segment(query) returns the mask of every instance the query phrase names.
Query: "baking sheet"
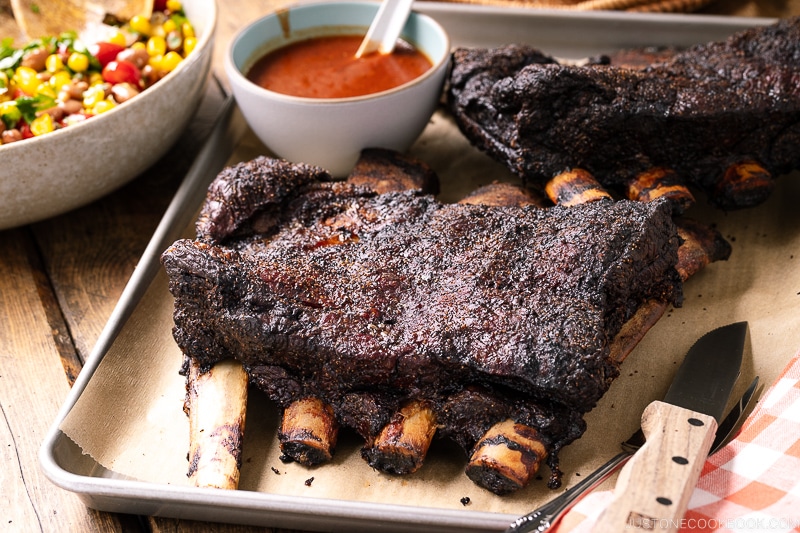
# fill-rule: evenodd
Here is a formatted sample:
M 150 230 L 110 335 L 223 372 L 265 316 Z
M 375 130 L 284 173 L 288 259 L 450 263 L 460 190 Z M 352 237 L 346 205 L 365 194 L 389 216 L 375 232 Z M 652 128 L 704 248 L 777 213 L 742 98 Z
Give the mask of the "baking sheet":
M 279 462 L 276 438 L 277 410 L 257 391 L 250 395 L 240 491 L 190 488 L 185 477 L 188 423 L 182 411 L 183 378 L 176 373 L 182 357 L 170 336 L 172 301 L 157 259 L 164 247 L 181 232 L 188 232 L 203 192 L 199 184 L 210 177 L 201 172 L 189 175 L 153 239 L 96 348 L 65 403 L 41 451 L 42 464 L 51 481 L 75 493 L 90 507 L 109 511 L 325 531 L 499 531 L 516 517 L 554 496 L 541 479 L 514 495 L 499 497 L 477 488 L 463 474 L 465 458 L 453 445 L 436 441 L 424 467 L 413 476 L 393 477 L 373 472 L 359 456 L 360 442 L 351 434 L 344 434 L 333 463 L 311 469 Z M 751 336 L 738 393 L 756 374 L 769 384 L 800 345 L 797 308 L 800 278 L 796 255 L 800 250 L 799 213 L 792 204 L 800 195 L 798 175 L 782 177 L 769 202 L 757 208 L 728 214 L 705 207 L 701 198 L 688 215 L 716 224 L 733 245 L 731 261 L 712 265 L 686 283 L 684 307 L 669 311 L 624 363 L 621 375 L 594 411 L 587 415 L 588 431 L 561 453 L 565 489 L 618 452 L 618 446 L 637 426 L 644 405 L 663 395 L 680 360 L 695 339 L 711 328 L 740 320 L 749 320 Z M 763 20 L 680 15 L 579 14 L 504 9 L 418 2 L 418 9 L 434 15 L 450 32 L 456 45 L 482 46 L 526 41 L 560 57 L 579 58 L 623 46 L 685 44 L 717 39 L 744 27 L 770 22 Z M 446 114 L 437 113 L 411 152 L 433 166 L 443 180 L 442 201 L 453 201 L 477 186 L 497 179 L 514 181 L 508 171 L 469 146 Z M 246 160 L 267 151 L 245 128 L 235 112 L 214 142 L 223 144 L 244 133 L 228 162 Z M 222 163 L 220 145 L 199 168 L 211 168 Z

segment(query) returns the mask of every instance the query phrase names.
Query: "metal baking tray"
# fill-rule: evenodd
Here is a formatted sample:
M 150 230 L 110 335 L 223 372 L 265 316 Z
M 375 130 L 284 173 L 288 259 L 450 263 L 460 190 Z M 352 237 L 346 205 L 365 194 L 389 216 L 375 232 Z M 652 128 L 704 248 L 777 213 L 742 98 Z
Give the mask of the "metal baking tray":
M 159 261 L 160 253 L 189 226 L 203 198 L 207 184 L 226 163 L 236 144 L 247 130 L 230 97 L 226 102 L 212 136 L 187 175 L 154 235 L 91 355 L 53 424 L 40 450 L 40 462 L 47 476 L 54 484 L 77 495 L 86 506 L 100 510 L 146 515 L 323 531 L 430 531 L 453 532 L 502 530 L 517 516 L 512 514 L 428 507 L 424 506 L 326 499 L 248 491 L 222 491 L 136 481 L 107 470 L 83 452 L 59 427 L 92 379 L 97 368 L 122 331 L 131 325 L 129 319 L 161 267 Z M 738 30 L 772 22 L 768 19 L 698 15 L 632 14 L 609 12 L 575 12 L 488 7 L 434 2 L 417 2 L 415 9 L 435 17 L 450 33 L 454 46 L 492 46 L 515 42 L 531 44 L 554 56 L 577 59 L 627 47 L 651 45 L 685 45 L 721 39 Z

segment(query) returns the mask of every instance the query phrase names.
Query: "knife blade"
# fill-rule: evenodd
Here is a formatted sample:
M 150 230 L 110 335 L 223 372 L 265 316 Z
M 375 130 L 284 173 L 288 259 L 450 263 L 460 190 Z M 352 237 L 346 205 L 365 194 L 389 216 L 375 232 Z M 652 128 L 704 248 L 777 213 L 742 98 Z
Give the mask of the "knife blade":
M 692 491 L 698 480 L 735 382 L 740 372 L 748 326 L 746 322 L 737 322 L 711 331 L 702 336 L 689 350 L 663 400 L 649 403 L 642 416 L 642 428 L 646 437 L 646 442 L 620 472 L 611 503 L 599 516 L 593 531 L 600 533 L 614 533 L 636 529 L 666 531 L 679 531 Z

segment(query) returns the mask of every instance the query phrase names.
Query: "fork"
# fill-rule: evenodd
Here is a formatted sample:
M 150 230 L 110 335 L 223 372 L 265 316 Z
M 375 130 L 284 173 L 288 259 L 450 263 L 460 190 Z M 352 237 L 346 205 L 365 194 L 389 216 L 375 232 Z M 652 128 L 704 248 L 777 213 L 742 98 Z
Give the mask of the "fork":
M 623 451 L 601 466 L 581 481 L 557 497 L 532 512 L 517 519 L 506 529 L 504 533 L 528 533 L 533 532 L 542 533 L 553 527 L 568 510 L 584 496 L 626 463 L 645 442 L 645 438 L 640 428 L 626 441 L 621 446 Z M 716 435 L 710 454 L 714 454 L 727 443 L 743 420 L 756 390 L 759 380 L 757 375 L 750 385 L 719 426 Z

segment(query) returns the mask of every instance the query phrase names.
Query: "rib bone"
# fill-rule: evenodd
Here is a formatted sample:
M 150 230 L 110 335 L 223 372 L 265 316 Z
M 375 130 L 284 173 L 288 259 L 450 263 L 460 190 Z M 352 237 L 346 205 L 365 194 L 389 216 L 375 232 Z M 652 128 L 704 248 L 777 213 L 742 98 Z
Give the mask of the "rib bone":
M 335 418 L 333 408 L 319 399 L 311 397 L 298 400 L 292 403 L 284 410 L 281 428 L 278 435 L 282 452 L 293 460 L 305 465 L 314 465 L 330 460 L 333 455 L 338 436 L 338 425 Z
M 365 447 L 362 451 L 362 455 L 372 467 L 382 471 L 397 474 L 406 474 L 415 472 L 421 467 L 436 430 L 436 417 L 428 402 L 420 400 L 413 400 L 403 405 L 381 432 L 371 446 Z
M 760 204 L 769 196 L 773 189 L 775 183 L 771 173 L 760 164 L 752 160 L 733 164 L 728 167 L 721 178 L 715 185 L 711 193 L 715 205 L 724 209 L 733 209 Z
M 232 360 L 220 361 L 205 373 L 201 373 L 197 363 L 190 359 L 187 380 L 187 398 L 185 407 L 189 415 L 190 443 L 188 476 L 195 486 L 229 489 L 237 489 L 241 463 L 241 448 L 245 425 L 248 377 L 241 364 Z
M 675 213 L 679 214 L 684 212 L 694 204 L 695 200 L 688 188 L 680 180 L 676 173 L 670 169 L 662 168 L 652 168 L 637 175 L 633 181 L 628 184 L 627 195 L 630 200 L 647 202 L 660 198 L 668 198 L 673 205 Z
M 548 182 L 545 187 L 545 191 L 547 195 L 553 203 L 561 205 L 570 206 L 612 197 L 587 170 L 577 168 L 557 175 Z
M 539 439 L 537 431 L 532 427 L 507 419 L 491 427 L 476 445 L 465 471 L 467 476 L 477 484 L 497 494 L 507 494 L 527 485 L 548 453 L 544 443 Z

